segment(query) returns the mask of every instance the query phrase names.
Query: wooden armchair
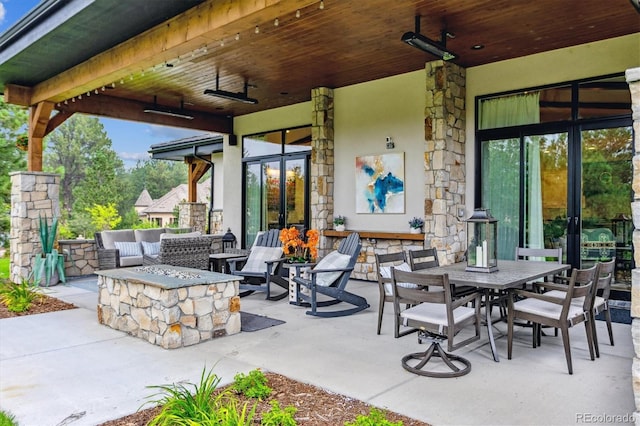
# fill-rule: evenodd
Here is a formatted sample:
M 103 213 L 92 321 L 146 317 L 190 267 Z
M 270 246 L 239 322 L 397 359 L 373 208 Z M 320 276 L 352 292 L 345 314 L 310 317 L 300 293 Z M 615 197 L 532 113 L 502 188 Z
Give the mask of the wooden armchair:
M 322 317 L 335 317 L 353 314 L 370 307 L 365 298 L 347 291 L 346 287 L 362 246 L 358 233 L 352 233 L 341 241 L 337 249 L 331 252 L 318 262 L 318 264 L 306 273 L 310 277 L 306 279 L 297 274 L 293 279 L 296 285 L 296 304 L 302 305 L 307 304 L 311 309 L 305 314 Z M 355 307 L 339 310 L 323 311 L 317 309 L 337 304 L 343 302 L 347 303 Z M 302 294 L 300 286 L 308 288 L 310 294 Z M 328 300 L 318 301 L 318 295 L 326 296 Z

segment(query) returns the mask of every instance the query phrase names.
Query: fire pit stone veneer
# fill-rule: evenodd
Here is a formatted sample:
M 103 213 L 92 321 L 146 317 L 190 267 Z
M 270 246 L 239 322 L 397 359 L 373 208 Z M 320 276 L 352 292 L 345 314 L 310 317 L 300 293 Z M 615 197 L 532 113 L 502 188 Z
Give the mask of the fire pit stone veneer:
M 135 336 L 166 349 L 172 349 L 195 344 L 218 337 L 235 334 L 241 331 L 239 288 L 238 277 L 214 272 L 164 265 L 155 265 L 97 271 L 99 292 L 97 311 L 99 323 Z

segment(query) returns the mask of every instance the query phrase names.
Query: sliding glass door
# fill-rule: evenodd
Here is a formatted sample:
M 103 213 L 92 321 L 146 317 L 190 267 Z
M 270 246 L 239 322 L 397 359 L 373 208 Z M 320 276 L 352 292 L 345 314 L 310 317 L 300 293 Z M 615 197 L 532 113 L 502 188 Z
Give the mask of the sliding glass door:
M 299 156 L 279 156 L 246 162 L 244 175 L 245 183 L 245 246 L 250 246 L 260 230 L 279 229 L 285 227 L 296 226 L 302 229 L 307 227 L 308 220 L 307 213 L 308 200 L 307 155 Z

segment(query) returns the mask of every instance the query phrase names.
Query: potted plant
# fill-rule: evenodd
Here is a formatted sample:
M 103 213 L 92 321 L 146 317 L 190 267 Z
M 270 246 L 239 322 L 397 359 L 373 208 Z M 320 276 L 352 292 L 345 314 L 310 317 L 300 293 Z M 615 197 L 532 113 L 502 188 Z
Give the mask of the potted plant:
M 58 252 L 58 250 L 54 248 L 54 244 L 57 232 L 58 222 L 58 218 L 53 218 L 50 226 L 46 217 L 39 216 L 39 234 L 42 247 L 42 253 L 36 255 L 34 259 L 34 282 L 37 286 L 42 283 L 45 287 L 56 285 L 59 281 L 66 282 L 64 271 L 64 256 Z
M 345 229 L 346 217 L 341 215 L 339 215 L 333 218 L 334 229 L 337 231 L 344 231 Z
M 416 234 L 421 233 L 422 229 L 424 225 L 424 221 L 422 218 L 414 217 L 408 222 L 410 226 L 410 232 Z

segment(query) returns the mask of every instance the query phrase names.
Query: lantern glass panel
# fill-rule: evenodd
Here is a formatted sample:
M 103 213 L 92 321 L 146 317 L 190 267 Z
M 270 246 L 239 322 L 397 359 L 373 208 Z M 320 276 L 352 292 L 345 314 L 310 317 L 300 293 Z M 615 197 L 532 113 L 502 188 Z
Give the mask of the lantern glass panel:
M 467 271 L 490 272 L 497 271 L 497 220 L 491 216 L 487 210 L 483 209 L 476 209 L 474 213 L 467 221 L 467 245 L 468 249 L 467 262 Z

